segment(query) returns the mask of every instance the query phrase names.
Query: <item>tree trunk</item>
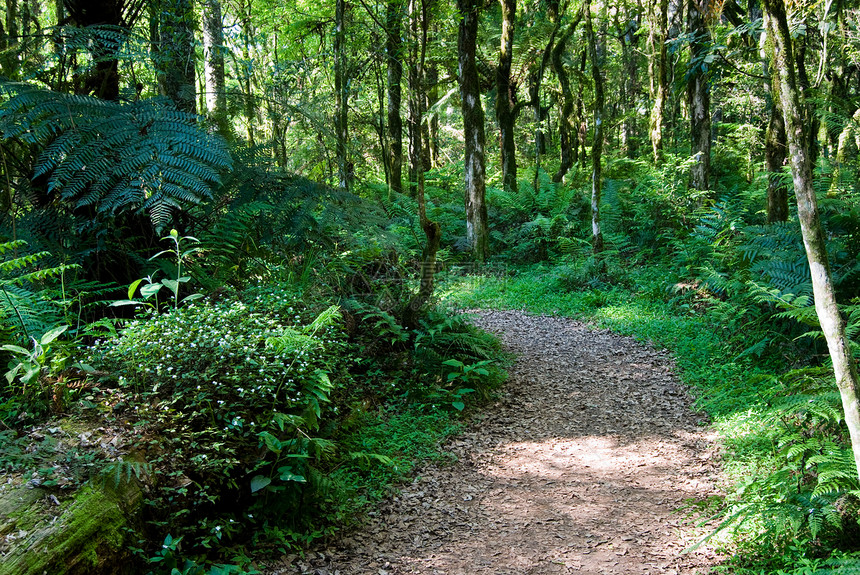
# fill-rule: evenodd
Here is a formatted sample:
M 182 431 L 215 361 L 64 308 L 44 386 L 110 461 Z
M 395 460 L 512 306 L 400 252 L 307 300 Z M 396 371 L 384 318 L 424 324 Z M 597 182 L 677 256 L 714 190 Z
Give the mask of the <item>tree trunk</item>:
M 576 93 L 576 120 L 574 124 L 577 128 L 577 142 L 579 153 L 573 156 L 578 157 L 581 167 L 584 168 L 588 157 L 587 150 L 587 138 L 588 128 L 585 116 L 583 97 L 583 90 L 579 89 Z M 580 60 L 579 77 L 582 85 L 586 80 L 585 71 L 588 59 L 588 49 L 583 49 L 581 55 Z
M 689 77 L 687 83 L 687 101 L 690 120 L 691 155 L 697 159 L 691 168 L 690 187 L 696 190 L 709 190 L 711 134 L 710 95 L 707 76 L 702 61 L 706 48 L 706 44 L 709 33 L 705 25 L 705 15 L 699 11 L 697 2 L 690 1 L 688 5 L 688 30 L 692 36 L 690 47 L 690 60 L 692 69 L 688 71 Z
M 437 168 L 441 166 L 439 141 L 440 122 L 438 113 L 427 118 L 427 141 L 424 145 L 428 152 L 429 162 L 427 169 Z M 438 67 L 435 62 L 425 67 L 425 86 L 427 97 L 425 112 L 439 101 L 439 72 Z
M 196 113 L 196 60 L 195 56 L 193 26 L 194 13 L 191 0 L 162 0 L 162 20 L 160 24 L 161 52 L 163 66 L 159 78 L 160 92 L 171 100 L 181 110 L 191 113 Z
M 418 198 L 419 180 L 424 181 L 423 135 L 422 129 L 424 106 L 423 72 L 420 61 L 421 55 L 420 38 L 421 22 L 420 7 L 415 3 L 423 0 L 409 0 L 409 56 L 407 75 L 407 81 L 409 92 L 407 106 L 408 110 L 407 127 L 408 156 L 409 192 L 410 197 Z
M 101 99 L 114 100 L 119 99 L 119 86 L 120 82 L 118 62 L 116 56 L 122 42 L 117 42 L 114 38 L 96 37 L 88 47 L 95 64 L 92 72 L 74 77 L 75 94 L 91 94 Z M 124 22 L 122 11 L 123 3 L 117 0 L 107 0 L 96 10 L 92 10 L 88 0 L 66 0 L 65 7 L 69 15 L 78 27 L 87 27 L 95 25 L 107 25 L 122 28 L 130 28 L 132 23 Z M 153 6 L 152 14 L 157 15 L 159 10 Z
M 248 0 L 247 4 L 242 3 L 242 44 L 242 55 L 243 65 L 241 71 L 237 70 L 243 93 L 244 114 L 246 119 L 248 144 L 253 151 L 256 146 L 255 128 L 256 120 L 256 109 L 252 81 L 253 71 L 251 47 L 253 34 L 252 25 L 252 0 Z
M 767 202 L 767 223 L 786 222 L 788 218 L 788 190 L 781 173 L 786 159 L 786 133 L 783 115 L 779 107 L 778 90 L 771 86 L 772 100 L 765 140 L 765 162 L 768 175 Z
M 477 261 L 483 261 L 488 256 L 489 248 L 488 219 L 485 197 L 485 140 L 484 113 L 481 101 L 479 80 L 476 57 L 478 24 L 480 7 L 480 0 L 457 0 L 457 6 L 461 17 L 458 36 L 458 77 L 461 99 L 461 106 L 464 124 L 465 152 L 465 185 L 466 237 L 467 243 Z
M 401 107 L 402 49 L 401 35 L 402 7 L 402 0 L 389 0 L 386 16 L 386 38 L 388 105 L 387 110 L 389 145 L 390 190 L 394 193 L 402 193 L 402 174 L 403 156 Z
M 346 74 L 345 33 L 346 0 L 336 0 L 334 51 L 335 101 L 335 121 L 337 176 L 339 190 L 346 192 L 350 190 L 350 175 L 348 155 L 348 90 Z
M 502 15 L 502 28 L 499 53 L 499 62 L 496 72 L 496 93 L 495 111 L 500 131 L 500 145 L 502 169 L 503 189 L 509 192 L 517 192 L 517 177 L 516 146 L 514 136 L 514 131 L 516 118 L 514 114 L 515 100 L 515 88 L 512 83 L 511 74 L 513 55 L 513 43 L 516 19 L 516 0 L 500 0 Z
M 223 20 L 220 0 L 203 0 L 203 43 L 205 91 L 205 99 L 208 116 L 223 137 L 228 138 L 230 134 L 230 130 L 227 114 L 227 107 L 225 87 L 225 75 L 223 27 Z
M 435 284 L 436 260 L 441 238 L 441 228 L 438 222 L 429 220 L 426 212 L 425 183 L 422 154 L 422 133 L 421 127 L 425 94 L 421 84 L 424 78 L 424 68 L 426 56 L 427 32 L 429 26 L 426 0 L 409 0 L 410 26 L 413 47 L 409 73 L 410 87 L 409 103 L 411 128 L 409 132 L 410 167 L 415 166 L 416 177 L 415 188 L 418 207 L 420 225 L 425 235 L 426 241 L 422 254 L 419 289 L 409 302 L 404 314 L 404 324 L 411 328 L 417 327 L 420 312 L 432 296 Z
M 623 69 L 623 78 L 621 84 L 622 93 L 621 98 L 623 121 L 621 127 L 621 145 L 622 151 L 627 158 L 634 158 L 637 154 L 637 147 L 636 134 L 637 128 L 636 119 L 638 114 L 635 110 L 639 88 L 638 81 L 638 68 L 637 64 L 638 52 L 638 21 L 628 17 L 619 39 L 621 44 Z
M 600 207 L 602 187 L 602 178 L 601 159 L 603 148 L 604 131 L 603 124 L 604 102 L 604 82 L 601 72 L 601 64 L 599 60 L 597 41 L 593 28 L 589 2 L 583 6 L 588 44 L 588 51 L 590 56 L 592 77 L 594 82 L 594 135 L 592 145 L 592 191 L 591 202 L 592 224 L 592 241 L 593 251 L 597 253 L 603 251 L 603 239 L 600 220 Z
M 574 140 L 574 127 L 571 121 L 575 103 L 569 77 L 561 59 L 567 47 L 567 43 L 572 36 L 578 24 L 582 12 L 580 11 L 576 19 L 569 25 L 552 50 L 551 61 L 554 70 L 559 80 L 563 100 L 559 121 L 560 155 L 560 165 L 558 170 L 552 177 L 553 182 L 560 183 L 568 171 L 573 165 L 576 156 L 577 144 Z
M 667 71 L 668 61 L 666 42 L 668 31 L 668 0 L 654 0 L 650 3 L 652 14 L 651 31 L 649 35 L 649 44 L 651 55 L 649 62 L 650 92 L 654 103 L 650 117 L 650 129 L 649 134 L 652 147 L 652 152 L 655 164 L 661 164 L 663 156 L 663 138 L 667 97 L 669 88 Z
M 810 268 L 816 312 L 828 346 L 836 381 L 841 397 L 857 470 L 860 476 L 860 407 L 857 396 L 858 373 L 845 331 L 845 324 L 838 307 L 828 261 L 824 234 L 821 227 L 813 181 L 809 136 L 804 130 L 802 102 L 798 89 L 792 52 L 792 43 L 783 0 L 764 0 L 767 31 L 774 44 L 774 76 L 777 80 L 779 98 L 784 119 L 801 230 Z

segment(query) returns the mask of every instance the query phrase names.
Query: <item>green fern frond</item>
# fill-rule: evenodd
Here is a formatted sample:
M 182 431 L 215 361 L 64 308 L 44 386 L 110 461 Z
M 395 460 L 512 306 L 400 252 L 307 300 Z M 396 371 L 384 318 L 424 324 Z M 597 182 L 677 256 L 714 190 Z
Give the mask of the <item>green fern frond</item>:
M 219 171 L 231 166 L 231 158 L 223 141 L 200 128 L 195 117 L 172 108 L 166 100 L 152 99 L 126 103 L 108 102 L 94 98 L 56 93 L 24 84 L 5 82 L 0 85 L 10 98 L 0 106 L 0 129 L 5 137 L 43 146 L 33 176 L 48 176 L 48 190 L 56 192 L 76 206 L 96 205 L 100 212 L 111 214 L 128 210 L 148 212 L 157 226 L 165 224 L 174 208 L 184 208 L 212 197 L 212 187 L 220 183 Z

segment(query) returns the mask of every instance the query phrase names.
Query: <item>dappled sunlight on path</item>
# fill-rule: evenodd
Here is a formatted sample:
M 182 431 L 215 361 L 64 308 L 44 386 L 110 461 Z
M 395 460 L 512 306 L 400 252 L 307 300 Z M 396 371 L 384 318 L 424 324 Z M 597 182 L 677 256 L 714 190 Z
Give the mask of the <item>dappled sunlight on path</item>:
M 519 312 L 480 312 L 475 323 L 500 334 L 506 346 L 519 354 L 503 398 L 478 418 L 466 434 L 453 440 L 447 447 L 460 461 L 447 467 L 429 466 L 398 496 L 373 513 L 367 528 L 303 559 L 290 556 L 276 573 L 359 574 L 390 575 L 412 573 L 456 575 L 461 574 L 684 574 L 703 573 L 718 559 L 705 550 L 682 554 L 698 535 L 676 510 L 689 501 L 712 495 L 716 469 L 712 461 L 711 442 L 673 373 L 667 354 L 602 330 L 591 331 L 584 326 L 563 318 L 527 316 Z

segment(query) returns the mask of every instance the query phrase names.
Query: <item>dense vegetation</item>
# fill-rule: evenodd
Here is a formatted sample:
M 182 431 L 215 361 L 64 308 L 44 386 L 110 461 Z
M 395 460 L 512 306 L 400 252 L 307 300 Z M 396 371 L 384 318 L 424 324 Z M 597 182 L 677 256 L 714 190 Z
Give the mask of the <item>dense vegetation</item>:
M 147 500 L 132 550 L 142 572 L 241 572 L 263 557 L 298 549 L 355 521 L 368 501 L 384 496 L 419 458 L 439 457 L 436 447 L 504 378 L 499 344 L 450 310 L 460 306 L 504 306 L 584 317 L 670 348 L 724 443 L 725 497 L 697 504 L 694 513 L 721 526 L 707 542 L 727 551 L 726 570 L 737 573 L 823 573 L 854 565 L 860 536 L 860 488 L 856 467 L 857 371 L 852 355 L 860 339 L 860 73 L 857 8 L 847 3 L 697 2 L 410 1 L 149 0 L 7 0 L 0 32 L 0 345 L 6 376 L 0 387 L 0 465 L 8 475 L 64 495 L 86 482 L 142 482 Z M 81 442 L 60 450 L 54 436 L 72 420 Z M 80 421 L 115 441 L 90 441 Z

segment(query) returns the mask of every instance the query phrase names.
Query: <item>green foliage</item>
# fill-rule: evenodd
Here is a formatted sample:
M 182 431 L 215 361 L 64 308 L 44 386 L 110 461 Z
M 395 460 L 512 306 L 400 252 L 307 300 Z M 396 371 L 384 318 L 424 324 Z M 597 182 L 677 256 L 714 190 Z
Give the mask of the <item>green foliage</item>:
M 201 129 L 194 116 L 175 110 L 162 100 L 146 99 L 124 104 L 82 96 L 67 95 L 8 82 L 1 85 L 8 97 L 0 109 L 0 130 L 6 139 L 14 138 L 43 147 L 35 168 L 34 177 L 47 176 L 46 194 L 56 193 L 75 208 L 94 207 L 99 214 L 108 215 L 126 211 L 147 212 L 156 226 L 164 227 L 175 209 L 188 207 L 212 197 L 212 186 L 219 182 L 218 171 L 229 167 L 231 162 L 224 145 L 220 140 Z
M 497 209 L 492 220 L 494 227 L 492 238 L 500 246 L 496 248 L 514 261 L 527 262 L 542 261 L 557 253 L 559 244 L 574 234 L 579 215 L 586 212 L 584 197 L 581 191 L 552 182 L 546 172 L 540 170 L 537 189 L 526 179 L 522 180 L 516 191 L 491 188 L 488 192 L 488 202 Z
M 91 350 L 93 364 L 110 370 L 140 418 L 162 438 L 149 447 L 148 461 L 154 464 L 161 488 L 152 503 L 156 524 L 168 524 L 204 548 L 227 533 L 200 525 L 196 518 L 207 517 L 223 526 L 247 522 L 240 513 L 242 507 L 276 508 L 284 513 L 283 521 L 298 527 L 306 520 L 301 513 L 303 495 L 320 486 L 310 484 L 315 469 L 334 454 L 325 439 L 316 436 L 327 417 L 329 397 L 334 387 L 347 384 L 336 312 L 329 308 L 307 325 L 302 324 L 309 311 L 289 293 L 275 289 L 255 291 L 244 300 L 233 299 L 187 306 L 130 322 L 117 339 L 103 342 Z M 313 347 L 284 345 L 297 332 L 313 343 Z

